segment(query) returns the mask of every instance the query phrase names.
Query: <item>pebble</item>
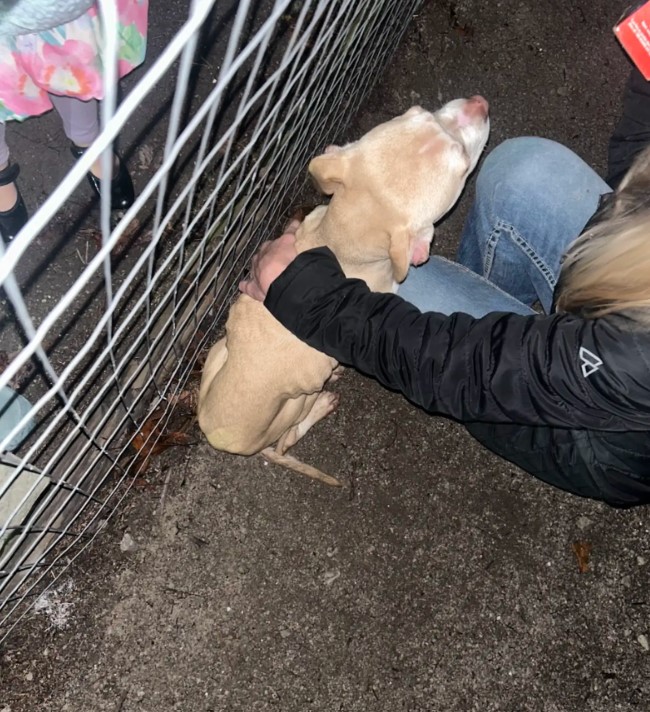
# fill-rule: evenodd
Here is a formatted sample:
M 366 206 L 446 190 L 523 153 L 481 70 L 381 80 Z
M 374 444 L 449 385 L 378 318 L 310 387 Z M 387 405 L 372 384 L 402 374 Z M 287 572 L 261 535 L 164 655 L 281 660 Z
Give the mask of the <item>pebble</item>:
M 327 571 L 323 576 L 323 578 L 325 585 L 329 586 L 341 576 L 341 572 L 338 570 Z
M 646 564 L 647 562 L 646 558 L 640 555 L 639 554 L 636 558 L 637 564 L 640 566 L 642 566 Z
M 136 550 L 138 547 L 132 536 L 126 531 L 120 543 L 120 550 L 123 552 L 130 552 Z
M 638 641 L 641 646 L 645 651 L 649 651 L 650 649 L 650 643 L 647 636 L 644 634 L 640 634 L 637 638 Z

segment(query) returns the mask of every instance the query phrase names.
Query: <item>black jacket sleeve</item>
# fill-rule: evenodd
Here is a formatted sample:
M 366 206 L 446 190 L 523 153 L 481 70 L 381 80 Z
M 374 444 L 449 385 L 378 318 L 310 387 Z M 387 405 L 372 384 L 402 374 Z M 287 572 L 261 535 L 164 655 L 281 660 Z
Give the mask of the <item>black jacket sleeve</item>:
M 364 282 L 346 278 L 332 252 L 326 247 L 301 253 L 270 288 L 264 304 L 286 328 L 315 348 L 378 379 L 385 386 L 398 391 L 428 411 L 461 420 L 609 430 L 648 429 L 648 404 L 639 404 L 618 395 L 629 393 L 631 389 L 601 357 L 604 352 L 621 362 L 638 358 L 607 325 L 566 315 L 544 316 L 524 316 L 508 313 L 492 313 L 478 320 L 465 314 L 423 313 L 397 295 L 370 292 Z
M 623 100 L 623 112 L 609 141 L 608 154 L 608 170 L 606 181 L 612 188 L 616 188 L 633 161 L 636 155 L 650 143 L 650 84 L 641 74 L 638 69 L 633 68 L 626 85 Z

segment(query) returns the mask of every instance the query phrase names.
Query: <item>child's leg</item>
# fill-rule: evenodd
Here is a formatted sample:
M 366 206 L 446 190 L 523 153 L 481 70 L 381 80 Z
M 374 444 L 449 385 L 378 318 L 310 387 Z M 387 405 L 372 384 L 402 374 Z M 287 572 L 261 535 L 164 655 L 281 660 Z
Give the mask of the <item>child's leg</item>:
M 65 134 L 73 143 L 80 147 L 87 147 L 99 136 L 100 128 L 98 109 L 98 101 L 94 99 L 83 101 L 70 97 L 50 95 L 51 100 L 56 110 L 61 117 Z
M 100 133 L 100 126 L 98 110 L 100 103 L 96 100 L 82 101 L 76 98 L 51 95 L 50 97 L 55 108 L 61 117 L 65 134 L 77 147 L 84 148 L 90 146 Z M 101 177 L 101 157 L 99 157 L 91 167 L 91 171 L 96 177 Z
M 18 197 L 16 187 L 14 181 L 0 187 L 0 212 L 6 212 L 15 206 Z M 9 149 L 5 139 L 6 129 L 6 125 L 0 122 L 0 172 L 7 168 L 9 161 Z
M 100 126 L 97 100 L 81 101 L 77 99 L 52 95 L 51 100 L 61 117 L 66 135 L 72 142 L 72 152 L 75 158 L 79 158 L 87 147 L 96 139 L 100 132 Z M 111 177 L 111 208 L 117 210 L 125 210 L 134 203 L 134 189 L 131 177 L 126 167 L 113 151 L 113 157 Z M 101 195 L 100 179 L 102 178 L 102 155 L 92 165 L 88 174 L 88 179 L 93 190 L 97 195 Z

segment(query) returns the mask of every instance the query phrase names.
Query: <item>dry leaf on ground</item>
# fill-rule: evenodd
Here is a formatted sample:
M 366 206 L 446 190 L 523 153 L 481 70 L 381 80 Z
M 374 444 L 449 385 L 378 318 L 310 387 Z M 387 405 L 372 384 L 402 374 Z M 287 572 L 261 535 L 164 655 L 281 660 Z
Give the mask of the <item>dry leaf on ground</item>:
M 577 558 L 580 573 L 585 573 L 589 571 L 589 560 L 592 547 L 590 543 L 582 540 L 573 542 L 573 550 Z
M 151 458 L 174 446 L 187 445 L 191 442 L 191 436 L 181 430 L 171 431 L 165 431 L 162 421 L 165 412 L 155 411 L 145 421 L 142 426 L 132 439 L 132 446 L 136 449 L 137 453 L 132 465 L 132 471 L 142 474 L 147 470 Z

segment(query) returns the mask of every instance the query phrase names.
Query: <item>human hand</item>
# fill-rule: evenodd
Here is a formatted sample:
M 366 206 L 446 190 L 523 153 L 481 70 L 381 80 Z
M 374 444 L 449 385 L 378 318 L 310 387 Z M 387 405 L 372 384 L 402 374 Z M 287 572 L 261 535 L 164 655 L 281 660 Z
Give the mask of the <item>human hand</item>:
M 282 235 L 274 240 L 264 242 L 252 259 L 249 276 L 239 284 L 239 290 L 243 293 L 258 301 L 264 301 L 267 292 L 271 284 L 297 256 L 295 245 L 295 234 L 301 223 L 294 219 L 287 227 Z

